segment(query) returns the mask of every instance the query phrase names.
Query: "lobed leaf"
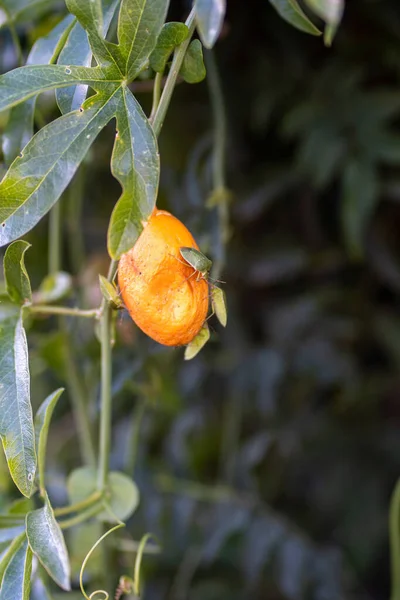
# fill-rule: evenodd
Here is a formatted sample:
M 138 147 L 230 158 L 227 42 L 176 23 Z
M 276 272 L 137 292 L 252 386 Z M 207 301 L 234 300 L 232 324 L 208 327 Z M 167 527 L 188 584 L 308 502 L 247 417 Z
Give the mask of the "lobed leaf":
M 119 16 L 118 31 L 118 37 L 121 55 L 124 60 L 124 73 L 129 81 L 135 78 L 145 66 L 155 46 L 166 17 L 169 4 L 169 0 L 134 0 L 122 0 Z
M 200 40 L 193 40 L 190 44 L 185 54 L 182 65 L 180 70 L 180 74 L 186 82 L 192 84 L 201 82 L 206 76 L 206 70 L 203 59 L 202 45 Z
M 150 57 L 150 66 L 155 71 L 161 73 L 165 70 L 166 64 L 171 54 L 177 46 L 187 39 L 189 33 L 189 29 L 184 23 L 178 22 L 170 22 L 165 24 L 162 28 L 155 47 Z
M 0 111 L 7 109 L 40 93 L 60 87 L 66 87 L 78 82 L 87 84 L 97 91 L 111 91 L 120 80 L 114 70 L 100 67 L 89 68 L 70 66 L 66 67 L 59 65 L 35 65 L 17 68 L 5 74 L 0 77 Z
M 53 412 L 59 398 L 64 390 L 62 387 L 48 396 L 41 405 L 36 413 L 34 422 L 36 447 L 37 451 L 38 469 L 41 493 L 45 494 L 45 486 L 44 484 L 46 456 L 46 450 L 49 427 Z
M 4 132 L 2 138 L 2 146 L 3 152 L 7 166 L 9 166 L 33 135 L 33 122 L 36 99 L 32 98 L 12 109 Z M 66 32 L 71 25 L 74 19 L 72 15 L 68 15 L 46 36 L 37 40 L 33 46 L 27 58 L 27 65 L 37 65 L 49 63 L 53 57 L 60 39 Z
M 67 591 L 71 589 L 70 582 L 70 567 L 68 554 L 63 534 L 59 525 L 56 520 L 52 507 L 46 493 L 44 507 L 29 513 L 26 518 L 26 531 L 30 547 L 50 576 L 61 588 Z
M 58 199 L 72 178 L 84 156 L 102 128 L 111 120 L 115 113 L 117 91 L 110 96 L 99 94 L 87 100 L 82 111 L 76 111 L 63 116 L 42 128 L 25 147 L 23 156 L 15 160 L 0 183 L 0 246 L 4 245 L 26 233 L 45 215 Z M 63 143 L 59 144 L 61 136 Z
M 123 188 L 123 192 L 112 213 L 108 233 L 108 250 L 111 257 L 117 259 L 134 245 L 143 228 L 143 223 L 150 217 L 155 205 L 158 189 L 160 165 L 156 137 L 142 109 L 128 88 L 122 87 L 119 93 L 119 101 L 116 114 L 117 120 L 117 130 L 111 163 L 111 171 Z
M 30 243 L 20 240 L 12 243 L 7 249 L 4 258 L 4 276 L 8 295 L 12 302 L 22 305 L 32 300 L 32 296 L 30 280 L 24 264 L 24 257 L 25 253 L 30 246 Z
M 312 35 L 321 35 L 321 31 L 314 25 L 301 8 L 297 1 L 298 0 L 269 0 L 272 5 L 283 19 L 296 28 Z
M 11 556 L 6 557 L 9 559 L 3 575 L 0 591 L 0 600 L 29 600 L 30 596 L 31 577 L 32 567 L 32 553 L 27 542 L 25 532 L 18 538 L 16 538 L 15 543 L 11 547 Z
M 30 401 L 30 385 L 27 342 L 20 312 L 9 310 L 3 308 L 0 318 L 0 345 L 1 349 L 0 364 L 0 435 L 11 475 L 15 483 L 23 495 L 29 497 L 32 493 L 36 468 L 35 444 L 32 411 Z
M 92 52 L 86 31 L 78 21 L 71 31 L 58 59 L 58 64 L 67 65 L 76 65 L 90 67 L 92 59 Z M 58 88 L 56 91 L 56 99 L 61 112 L 65 114 L 79 108 L 86 98 L 88 86 L 81 84 L 65 88 Z M 116 9 L 119 4 L 120 0 L 103 0 L 103 35 L 106 36 Z
M 226 10 L 226 0 L 195 0 L 196 21 L 197 27 L 201 40 L 206 48 L 211 49 L 216 42 L 220 34 L 222 28 Z

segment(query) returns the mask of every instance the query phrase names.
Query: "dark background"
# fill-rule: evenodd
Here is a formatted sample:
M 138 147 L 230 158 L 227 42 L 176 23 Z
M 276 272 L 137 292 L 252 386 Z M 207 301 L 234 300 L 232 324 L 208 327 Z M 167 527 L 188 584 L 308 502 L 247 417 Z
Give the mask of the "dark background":
M 224 331 L 212 320 L 212 340 L 195 360 L 184 364 L 182 350 L 159 347 L 135 328 L 126 314 L 118 315 L 114 368 L 114 433 L 113 468 L 133 474 L 136 425 L 140 428 L 134 476 L 141 492 L 141 507 L 130 521 L 126 535 L 138 540 L 147 530 L 156 534 L 162 546 L 162 554 L 144 557 L 145 600 L 346 600 L 381 600 L 390 596 L 388 513 L 390 496 L 400 471 L 400 317 L 398 307 L 400 288 L 399 250 L 400 202 L 400 8 L 398 0 L 349 0 L 333 48 L 325 48 L 322 39 L 299 32 L 280 19 L 266 0 L 229 0 L 226 24 L 215 52 L 223 87 L 227 119 L 226 176 L 233 197 L 230 206 L 231 233 L 222 277 L 228 301 L 228 328 Z M 178 86 L 160 138 L 162 177 L 159 205 L 182 219 L 193 231 L 203 251 L 212 258 L 219 244 L 217 212 L 205 206 L 211 188 L 210 167 L 212 122 L 207 83 Z M 62 202 L 64 211 L 63 266 L 75 276 L 76 292 L 71 301 L 84 306 L 98 305 L 97 272 L 107 270 L 105 239 L 108 218 L 120 191 L 108 167 L 113 137 L 113 124 L 100 137 Z M 43 319 L 29 329 L 34 406 L 70 376 L 65 366 L 63 340 L 55 321 Z M 66 474 L 81 463 L 66 394 L 51 428 L 49 451 L 53 499 L 63 503 Z M 98 409 L 99 347 L 89 323 L 70 325 L 93 419 Z M 37 285 L 47 270 L 47 218 L 27 238 L 33 245 L 26 262 L 33 281 Z M 63 13 L 56 2 L 53 8 L 35 21 L 18 26 L 24 50 Z M 97 533 L 92 524 L 69 538 L 75 573 Z M 132 568 L 132 554 L 109 552 L 109 567 L 115 578 Z M 3 71 L 16 65 L 10 38 L 4 29 L 1 34 Z M 58 114 L 52 94 L 41 99 L 40 115 L 46 123 Z M 4 498 L 14 495 L 5 472 L 0 471 L 0 490 Z M 173 0 L 170 19 L 185 19 L 184 5 Z M 76 231 L 76 204 L 83 190 L 83 220 Z M 137 93 L 146 111 L 151 103 L 150 93 Z M 95 578 L 101 568 L 94 559 L 89 568 Z

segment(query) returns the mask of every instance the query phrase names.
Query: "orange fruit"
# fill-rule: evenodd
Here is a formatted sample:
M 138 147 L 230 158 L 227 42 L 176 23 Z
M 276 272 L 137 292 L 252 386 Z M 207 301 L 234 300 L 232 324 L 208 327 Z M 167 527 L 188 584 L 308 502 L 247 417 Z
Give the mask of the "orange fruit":
M 180 255 L 180 247 L 192 247 L 199 249 L 192 235 L 182 222 L 168 212 L 155 208 L 133 248 L 120 257 L 118 269 L 118 281 L 123 300 L 132 318 L 139 328 L 150 337 L 160 343 L 169 346 L 185 345 L 192 341 L 200 330 L 207 316 L 209 300 L 208 295 L 208 283 L 203 279 L 197 280 L 194 269 Z

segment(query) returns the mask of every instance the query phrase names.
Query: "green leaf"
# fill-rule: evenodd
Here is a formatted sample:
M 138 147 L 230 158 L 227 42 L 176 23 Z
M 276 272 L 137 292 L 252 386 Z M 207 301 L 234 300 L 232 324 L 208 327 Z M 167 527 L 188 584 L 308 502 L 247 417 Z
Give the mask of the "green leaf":
M 13 549 L 15 552 L 8 563 L 4 573 L 0 590 L 0 600 L 29 600 L 30 594 L 30 581 L 32 569 L 32 553 L 28 545 L 25 532 L 18 540 Z
M 87 31 L 89 43 L 92 51 L 99 65 L 113 67 L 122 79 L 123 75 L 122 63 L 122 59 L 120 55 L 120 50 L 118 46 L 107 41 L 102 37 L 103 28 L 102 15 L 100 20 L 93 15 L 98 11 L 93 9 L 94 5 L 98 5 L 98 0 L 87 2 L 83 2 L 80 0 L 66 0 L 67 7 L 70 12 L 75 15 L 82 27 Z
M 50 576 L 61 588 L 67 591 L 71 589 L 70 582 L 70 567 L 68 554 L 63 534 L 60 527 L 55 518 L 53 510 L 46 493 L 44 507 L 29 513 L 26 518 L 26 531 L 30 547 Z
M 90 67 L 92 59 L 92 51 L 89 42 L 87 33 L 78 21 L 71 31 L 65 44 L 60 54 L 57 63 L 63 65 L 78 65 Z M 66 88 L 58 88 L 56 91 L 56 99 L 61 112 L 65 114 L 79 108 L 85 100 L 87 93 L 87 85 L 79 85 Z M 120 0 L 103 0 L 103 35 L 106 36 L 113 17 Z
M 216 42 L 220 34 L 223 24 L 226 8 L 226 0 L 195 0 L 196 21 L 197 27 L 201 40 L 206 48 L 211 49 Z
M 139 492 L 136 485 L 132 480 L 122 473 L 116 472 L 110 472 L 108 479 L 108 490 L 107 503 L 111 509 L 112 515 L 109 511 L 105 511 L 97 515 L 99 519 L 106 522 L 112 521 L 115 517 L 123 521 L 127 520 L 137 508 L 139 501 Z M 68 492 L 71 503 L 76 503 L 86 499 L 97 490 L 97 475 L 96 470 L 90 467 L 83 467 L 73 471 L 69 477 L 67 484 Z
M 31 596 L 30 600 L 54 600 L 50 592 L 47 588 L 44 582 L 41 577 L 36 576 L 32 583 Z M 66 599 L 64 594 L 64 598 Z
M 224 291 L 220 288 L 214 285 L 211 290 L 211 298 L 212 308 L 217 318 L 223 327 L 226 327 L 227 323 L 227 316 L 226 299 Z
M 136 78 L 139 73 L 145 66 L 151 53 L 155 47 L 158 36 L 165 21 L 169 0 L 134 0 L 122 0 L 119 17 L 118 30 L 118 37 L 121 53 L 124 60 L 124 73 L 129 80 Z
M 25 526 L 23 526 L 23 531 L 13 538 L 10 538 L 13 540 L 7 549 L 1 557 L 0 562 L 0 590 L 1 586 L 4 576 L 4 574 L 8 566 L 15 554 L 20 548 L 24 541 L 26 541 Z
M 299 30 L 316 36 L 321 35 L 321 31 L 312 23 L 301 8 L 296 0 L 269 0 L 272 5 L 283 19 Z
M 89 148 L 100 131 L 111 119 L 115 113 L 116 93 L 111 96 L 97 95 L 89 98 L 82 109 L 65 115 L 45 126 L 33 137 L 24 150 L 23 157 L 16 159 L 0 183 L 0 246 L 4 245 L 26 233 L 45 215 L 58 199 L 72 178 Z
M 151 214 L 155 205 L 158 189 L 160 164 L 156 137 L 142 109 L 128 88 L 122 87 L 120 95 L 120 99 L 117 110 L 117 131 L 111 162 L 111 171 L 123 188 L 123 192 L 112 213 L 108 233 L 108 250 L 111 257 L 117 259 L 134 245 L 143 228 L 143 222 L 147 220 Z
M 24 256 L 26 251 L 31 245 L 23 240 L 19 240 L 12 243 L 7 249 L 4 258 L 4 276 L 8 295 L 12 302 L 22 305 L 31 302 L 32 298 L 30 279 L 26 270 L 24 260 Z
M 45 472 L 46 450 L 48 434 L 50 423 L 55 406 L 64 389 L 60 388 L 48 396 L 41 405 L 38 410 L 35 417 L 34 423 L 36 444 L 38 464 L 39 482 L 41 494 L 44 495 L 45 491 Z
M 33 295 L 33 300 L 35 304 L 44 304 L 57 302 L 69 294 L 72 289 L 72 278 L 70 274 L 62 271 L 46 276 L 39 288 Z
M 7 527 L 0 524 L 0 544 L 14 540 L 18 536 L 25 531 L 25 525 L 23 524 L 16 525 Z M 0 566 L 0 573 L 1 571 L 1 564 Z M 2 517 L 1 521 L 3 519 L 3 515 Z M 0 579 L 1 582 L 1 576 Z
M 186 82 L 192 84 L 201 82 L 206 77 L 206 69 L 203 60 L 203 54 L 201 40 L 193 40 L 190 44 L 184 57 L 180 72 L 180 74 Z
M 2 145 L 3 153 L 8 167 L 28 142 L 33 135 L 33 122 L 36 99 L 32 98 L 14 107 L 11 111 L 2 139 Z M 55 51 L 60 39 L 71 25 L 73 18 L 70 14 L 62 20 L 47 36 L 38 39 L 33 46 L 27 58 L 27 65 L 36 65 L 49 63 L 53 57 Z
M 86 83 L 97 91 L 107 91 L 111 93 L 120 80 L 115 70 L 98 67 L 91 68 L 59 65 L 34 65 L 16 68 L 0 77 L 0 111 L 11 107 L 40 93 L 60 87 L 66 87 L 78 83 Z
M 23 495 L 29 497 L 32 493 L 36 468 L 36 459 L 33 421 L 30 400 L 30 384 L 28 360 L 28 350 L 26 337 L 22 322 L 22 318 L 19 313 L 9 314 L 9 310 L 4 310 L 2 320 L 0 314 L 0 346 L 1 350 L 0 371 L 0 435 L 11 475 L 15 483 Z
M 364 239 L 366 227 L 377 203 L 379 198 L 378 187 L 378 181 L 376 171 L 373 165 L 366 161 L 362 161 L 352 160 L 347 163 L 343 172 L 342 185 L 342 223 L 345 241 L 350 256 L 355 259 L 359 259 L 363 256 Z
M 321 18 L 328 24 L 332 26 L 337 26 L 340 22 L 343 14 L 344 6 L 344 0 L 305 0 L 307 4 L 314 13 Z
M 169 22 L 164 25 L 157 40 L 156 46 L 150 57 L 150 66 L 154 71 L 162 73 L 171 54 L 177 46 L 179 46 L 188 37 L 189 31 L 188 27 L 184 23 L 176 22 Z
M 199 333 L 197 335 L 187 346 L 185 350 L 184 357 L 185 360 L 190 360 L 194 358 L 198 354 L 208 341 L 210 338 L 210 333 L 209 328 L 207 322 L 205 322 Z

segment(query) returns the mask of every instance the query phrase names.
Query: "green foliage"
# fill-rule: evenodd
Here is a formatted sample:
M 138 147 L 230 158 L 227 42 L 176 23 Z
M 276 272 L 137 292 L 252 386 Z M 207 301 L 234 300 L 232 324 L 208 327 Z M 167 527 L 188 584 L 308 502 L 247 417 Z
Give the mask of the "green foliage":
M 125 521 L 133 514 L 137 507 L 139 502 L 139 493 L 137 488 L 133 481 L 122 473 L 114 472 L 110 472 L 108 480 L 108 491 L 107 496 L 106 509 L 98 515 L 99 519 L 106 522 L 111 522 L 115 520 Z M 94 469 L 87 467 L 83 467 L 72 472 L 68 480 L 68 491 L 71 503 L 78 503 L 88 498 L 96 490 L 97 484 L 97 475 Z
M 32 552 L 29 546 L 25 533 L 15 539 L 12 546 L 12 550 L 7 557 L 7 565 L 4 572 L 3 579 L 0 590 L 0 600 L 29 600 L 30 596 L 30 581 L 32 569 Z
M 53 580 L 63 589 L 67 591 L 71 589 L 70 582 L 70 568 L 68 554 L 63 534 L 59 525 L 56 520 L 55 515 L 46 494 L 44 507 L 28 513 L 26 520 L 26 533 L 30 547 L 32 551 Z
M 32 298 L 31 286 L 29 278 L 25 265 L 24 259 L 25 253 L 30 246 L 26 241 L 16 241 L 9 245 L 4 257 L 4 277 L 8 296 L 12 302 L 21 305 L 31 302 Z
M 314 35 L 321 35 L 320 31 L 305 14 L 296 0 L 269 0 L 280 16 L 294 27 L 304 32 Z
M 189 32 L 188 28 L 184 23 L 174 22 L 169 22 L 163 26 L 157 40 L 156 45 L 150 57 L 150 65 L 153 70 L 160 73 L 164 71 L 169 58 L 174 49 L 187 39 Z
M 35 444 L 37 451 L 39 482 L 40 491 L 43 496 L 45 495 L 45 468 L 47 444 L 48 433 L 53 412 L 57 402 L 64 389 L 59 389 L 48 396 L 41 405 L 36 413 L 34 421 L 35 435 Z
M 198 40 L 193 40 L 190 44 L 184 58 L 180 73 L 180 74 L 186 82 L 192 84 L 201 82 L 206 76 L 206 70 L 203 59 L 202 43 Z

